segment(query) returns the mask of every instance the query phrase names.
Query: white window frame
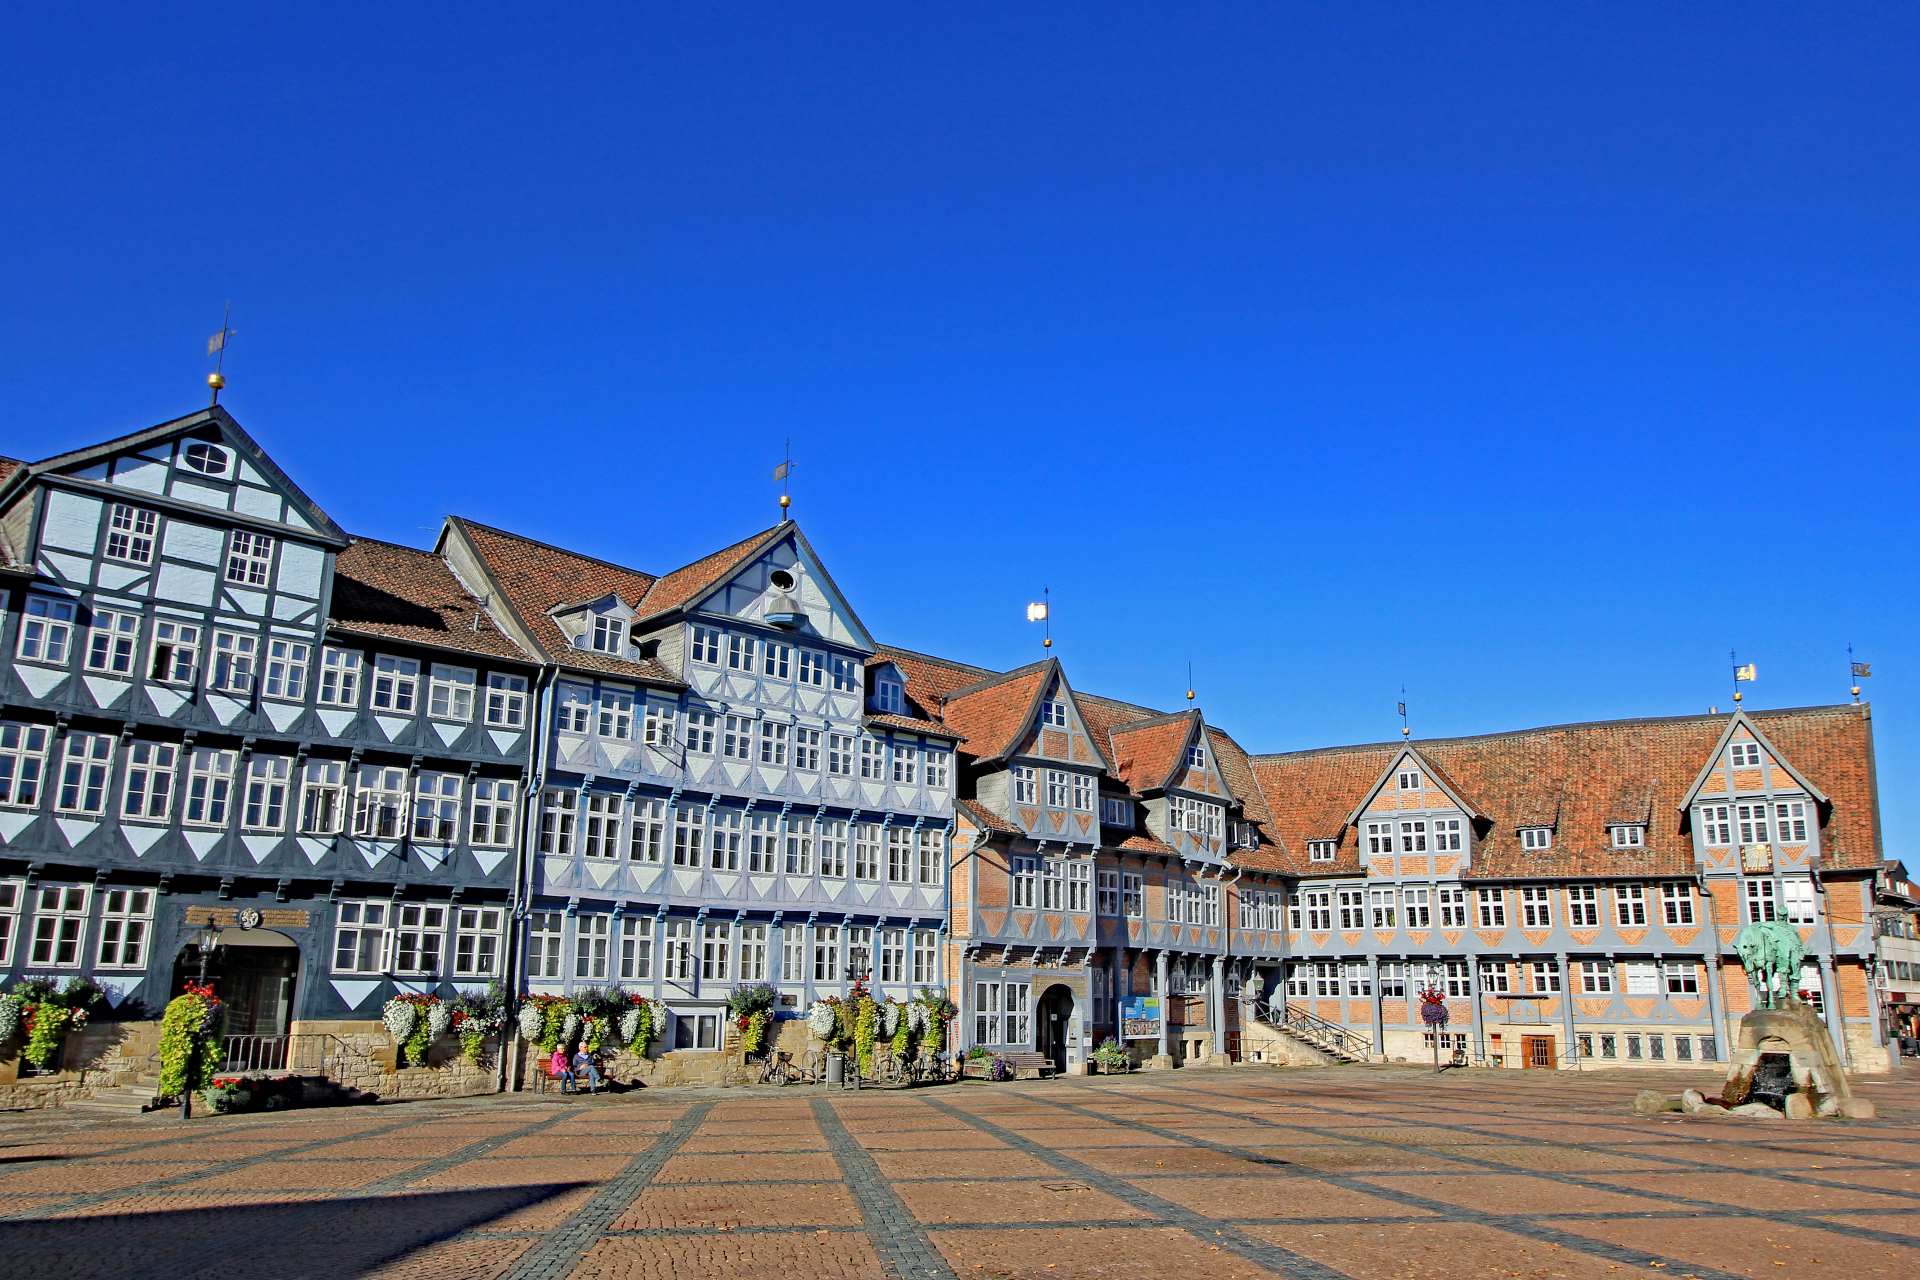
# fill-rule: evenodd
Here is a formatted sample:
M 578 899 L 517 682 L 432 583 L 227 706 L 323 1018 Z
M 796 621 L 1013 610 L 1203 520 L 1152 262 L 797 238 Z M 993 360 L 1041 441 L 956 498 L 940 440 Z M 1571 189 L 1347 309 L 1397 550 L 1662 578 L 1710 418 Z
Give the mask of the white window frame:
M 128 503 L 113 503 L 108 508 L 107 535 L 103 545 L 103 554 L 107 559 L 134 565 L 151 565 L 158 534 L 158 512 Z
M 395 655 L 375 654 L 369 704 L 372 709 L 407 715 L 413 714 L 418 707 L 419 660 Z
M 364 656 L 360 651 L 327 646 L 323 646 L 316 700 L 320 705 L 353 708 L 358 706 L 365 663 Z
M 434 663 L 429 667 L 428 696 L 428 716 L 436 720 L 458 723 L 471 723 L 477 698 L 477 671 L 473 668 Z
M 37 885 L 34 893 L 35 905 L 26 963 L 29 969 L 80 969 L 84 963 L 86 935 L 91 899 L 91 885 L 54 883 Z
M 276 540 L 270 535 L 242 529 L 236 529 L 231 532 L 225 563 L 225 581 L 249 587 L 267 587 L 271 577 Z
M 149 887 L 121 886 L 102 888 L 99 936 L 96 942 L 95 967 L 104 970 L 143 970 L 148 962 L 155 891 Z
M 525 676 L 502 672 L 490 672 L 487 676 L 487 688 L 485 704 L 485 724 L 490 727 L 517 729 L 525 727 L 528 692 L 528 682 Z
M 77 602 L 30 592 L 27 597 L 20 621 L 16 655 L 20 660 L 51 665 L 65 665 L 69 658 L 77 613 Z
M 102 607 L 92 608 L 83 662 L 85 670 L 121 676 L 133 676 L 139 647 L 140 615 L 129 611 Z

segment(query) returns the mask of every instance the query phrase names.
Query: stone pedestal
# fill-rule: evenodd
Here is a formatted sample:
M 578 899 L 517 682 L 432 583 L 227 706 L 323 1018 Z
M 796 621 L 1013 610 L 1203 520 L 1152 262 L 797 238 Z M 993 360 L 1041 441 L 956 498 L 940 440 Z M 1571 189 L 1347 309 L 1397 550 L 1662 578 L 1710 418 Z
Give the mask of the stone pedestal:
M 1788 1118 L 1807 1118 L 1815 1114 L 1872 1115 L 1871 1104 L 1852 1095 L 1839 1055 L 1825 1020 L 1807 1004 L 1790 998 L 1781 1008 L 1749 1011 L 1740 1021 L 1723 1097 L 1731 1109 L 1747 1103 L 1756 1076 L 1765 1060 L 1775 1055 L 1786 1057 L 1793 1089 L 1785 1101 Z

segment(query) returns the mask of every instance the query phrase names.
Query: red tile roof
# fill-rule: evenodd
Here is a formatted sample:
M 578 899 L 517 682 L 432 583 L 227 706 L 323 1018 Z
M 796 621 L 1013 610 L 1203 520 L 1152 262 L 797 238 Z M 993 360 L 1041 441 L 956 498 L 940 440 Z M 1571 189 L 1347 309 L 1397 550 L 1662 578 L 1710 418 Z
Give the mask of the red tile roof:
M 481 602 L 465 590 L 443 560 L 431 552 L 365 538 L 352 540 L 338 555 L 329 615 L 330 630 L 357 635 L 398 640 L 467 654 L 530 663 L 535 660 L 493 623 Z
M 451 517 L 449 522 L 463 534 L 502 593 L 502 602 L 540 647 L 545 660 L 566 667 L 670 686 L 683 683 L 656 660 L 632 661 L 574 647 L 549 611 L 559 605 L 580 603 L 615 594 L 630 606 L 638 605 L 656 580 L 652 575 L 573 552 L 459 517 Z
M 1137 795 L 1165 789 L 1175 773 L 1199 716 L 1197 711 L 1189 710 L 1121 726 L 1108 730 L 1115 776 Z
M 778 540 L 780 535 L 794 531 L 795 525 L 784 522 L 673 571 L 653 582 L 639 608 L 641 618 L 653 618 L 689 603 L 739 570 L 764 549 Z
M 4 483 L 16 471 L 25 464 L 23 460 L 15 459 L 10 457 L 0 456 L 0 485 Z
M 1476 841 L 1471 875 L 1476 878 L 1691 875 L 1695 866 L 1691 836 L 1680 829 L 1684 795 L 1718 743 L 1729 717 L 1697 716 L 1559 726 L 1467 738 L 1416 742 L 1417 751 L 1483 810 L 1491 827 Z M 1359 873 L 1358 833 L 1344 821 L 1403 745 L 1391 742 L 1252 757 L 1253 771 L 1264 794 L 1286 869 L 1299 874 Z M 1833 800 L 1831 819 L 1821 833 L 1826 867 L 1834 869 L 1872 868 L 1880 863 L 1872 792 L 1870 726 L 1866 707 L 1833 706 L 1748 713 L 1750 719 L 1790 763 Z M 1642 849 L 1613 850 L 1608 825 L 1642 813 L 1649 825 Z M 1551 849 L 1529 852 L 1519 848 L 1518 827 L 1545 823 L 1555 827 Z M 1340 839 L 1335 863 L 1308 863 L 1307 841 Z
M 959 733 L 940 721 L 911 716 L 881 713 L 875 713 L 864 717 L 867 724 L 935 736 L 957 741 Z
M 1050 659 L 964 687 L 948 697 L 939 711 L 944 722 L 959 734 L 964 751 L 979 760 L 992 760 L 1004 757 L 1016 744 L 1020 729 L 1029 721 L 1036 703 L 1054 672 L 1054 664 Z
M 1020 830 L 1007 820 L 973 800 L 962 799 L 956 801 L 956 808 L 960 815 L 984 830 L 1001 835 L 1018 834 Z

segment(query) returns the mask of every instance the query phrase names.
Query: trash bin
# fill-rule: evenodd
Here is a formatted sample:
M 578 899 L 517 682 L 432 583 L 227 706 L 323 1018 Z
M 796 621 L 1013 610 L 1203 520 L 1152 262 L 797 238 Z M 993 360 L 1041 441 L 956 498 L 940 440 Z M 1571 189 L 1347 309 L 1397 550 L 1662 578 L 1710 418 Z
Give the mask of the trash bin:
M 844 1081 L 844 1073 L 845 1059 L 842 1054 L 830 1052 L 825 1057 L 825 1083 L 834 1086 L 842 1085 Z

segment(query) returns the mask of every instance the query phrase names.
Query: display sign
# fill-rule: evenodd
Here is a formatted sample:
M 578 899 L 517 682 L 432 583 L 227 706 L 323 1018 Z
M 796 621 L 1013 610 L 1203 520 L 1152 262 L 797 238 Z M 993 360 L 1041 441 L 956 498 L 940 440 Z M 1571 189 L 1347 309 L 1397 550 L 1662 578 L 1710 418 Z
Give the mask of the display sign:
M 1121 1001 L 1122 1038 L 1127 1039 L 1158 1039 L 1163 1018 L 1160 998 L 1155 996 L 1129 996 Z

